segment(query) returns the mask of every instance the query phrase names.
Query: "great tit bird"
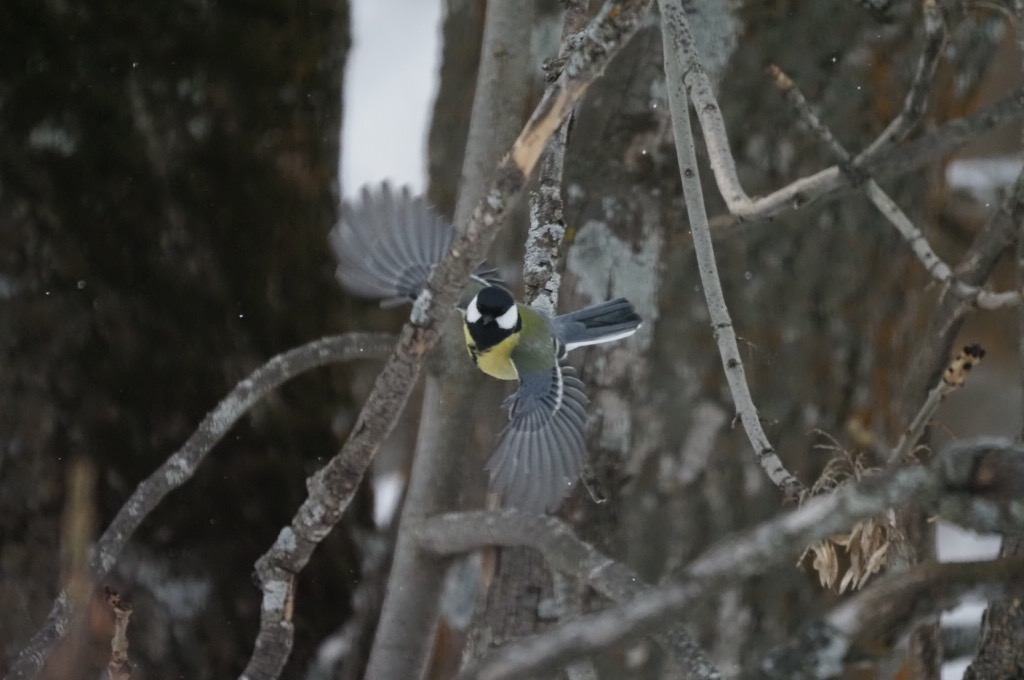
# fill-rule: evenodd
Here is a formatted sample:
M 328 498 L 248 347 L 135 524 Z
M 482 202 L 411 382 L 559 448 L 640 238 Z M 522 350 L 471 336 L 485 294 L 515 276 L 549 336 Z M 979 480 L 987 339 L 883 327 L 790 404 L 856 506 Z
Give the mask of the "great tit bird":
M 517 302 L 489 268 L 481 265 L 468 283 L 458 306 L 463 315 L 466 346 L 474 362 L 484 373 L 503 380 L 518 380 L 519 388 L 502 403 L 509 412 L 509 421 L 500 434 L 498 444 L 487 465 L 491 479 L 490 490 L 501 495 L 505 505 L 533 512 L 554 511 L 579 479 L 586 457 L 585 435 L 587 399 L 575 369 L 564 361 L 567 352 L 577 347 L 613 341 L 633 335 L 642 322 L 628 301 L 620 298 L 557 317 Z M 454 227 L 436 214 L 424 199 L 412 196 L 407 188 L 397 195 L 385 183 L 379 191 L 363 190 L 360 201 L 343 205 L 341 222 L 330 233 L 330 241 L 339 263 L 336 274 L 343 287 L 355 294 L 382 300 L 382 306 L 415 299 L 424 286 L 434 265 L 444 256 L 456 235 Z

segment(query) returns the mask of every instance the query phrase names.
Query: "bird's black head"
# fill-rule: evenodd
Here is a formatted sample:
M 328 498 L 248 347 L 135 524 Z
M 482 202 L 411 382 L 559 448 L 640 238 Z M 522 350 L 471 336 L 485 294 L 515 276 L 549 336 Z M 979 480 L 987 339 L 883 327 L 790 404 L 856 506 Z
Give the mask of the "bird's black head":
M 505 289 L 498 286 L 489 286 L 480 290 L 466 308 L 466 325 L 478 349 L 483 351 L 495 345 L 521 329 L 522 324 L 513 296 Z

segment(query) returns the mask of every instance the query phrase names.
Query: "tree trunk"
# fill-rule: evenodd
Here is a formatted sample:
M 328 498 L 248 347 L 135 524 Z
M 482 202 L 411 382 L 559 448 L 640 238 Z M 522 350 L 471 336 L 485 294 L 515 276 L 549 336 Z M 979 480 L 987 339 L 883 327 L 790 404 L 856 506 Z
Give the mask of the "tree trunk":
M 347 3 L 330 1 L 205 4 L 38 3 L 16 0 L 0 5 L 0 273 L 4 298 L 0 330 L 0 569 L 0 672 L 5 670 L 42 621 L 69 574 L 58 574 L 58 554 L 85 550 L 139 481 L 182 444 L 202 418 L 233 385 L 270 356 L 334 330 L 365 326 L 359 314 L 340 306 L 325 237 L 334 219 L 341 80 L 348 41 Z M 135 605 L 129 633 L 131 660 L 147 678 L 224 677 L 241 670 L 255 634 L 260 595 L 246 575 L 303 498 L 305 475 L 339 446 L 330 426 L 340 391 L 326 371 L 284 390 L 232 433 L 188 486 L 148 520 L 108 583 L 86 584 L 86 589 L 113 586 Z M 315 642 L 341 621 L 360 560 L 348 530 L 368 523 L 368 504 L 362 503 L 302 578 L 299 590 L 297 664 L 305 665 Z M 111 611 L 100 596 L 79 630 L 81 657 L 69 643 L 56 650 L 48 677 L 93 677 L 108 660 Z M 94 473 L 64 521 L 70 463 L 77 460 Z M 331 612 L 309 604 L 325 597 L 344 604 Z M 91 528 L 73 521 L 90 509 L 97 514 Z

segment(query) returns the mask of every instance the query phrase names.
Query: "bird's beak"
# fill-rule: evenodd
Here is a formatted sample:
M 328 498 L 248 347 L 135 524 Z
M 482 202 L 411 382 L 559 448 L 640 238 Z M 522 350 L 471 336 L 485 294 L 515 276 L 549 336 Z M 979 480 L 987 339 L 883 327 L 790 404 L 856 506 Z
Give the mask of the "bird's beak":
M 487 314 L 481 315 L 480 322 L 483 324 L 489 324 L 495 322 L 495 317 Z

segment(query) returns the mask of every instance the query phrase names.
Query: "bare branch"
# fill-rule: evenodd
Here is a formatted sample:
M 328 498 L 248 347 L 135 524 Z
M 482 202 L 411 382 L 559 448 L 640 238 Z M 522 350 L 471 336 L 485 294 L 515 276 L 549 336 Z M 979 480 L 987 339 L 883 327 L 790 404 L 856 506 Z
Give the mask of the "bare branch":
M 929 393 L 924 403 L 891 453 L 889 464 L 895 464 L 905 460 L 922 436 L 927 425 L 943 400 L 948 394 L 963 386 L 967 375 L 985 355 L 985 350 L 975 344 L 963 348 L 944 372 L 939 382 Z
M 838 178 L 832 172 L 842 168 L 833 168 L 808 178 L 797 181 L 761 199 L 751 199 L 743 189 L 739 181 L 733 156 L 729 147 L 726 127 L 711 82 L 702 65 L 685 12 L 677 12 L 668 22 L 663 7 L 662 21 L 671 25 L 675 58 L 678 62 L 682 79 L 691 98 L 703 131 L 711 166 L 721 194 L 730 212 L 736 217 L 747 220 L 766 217 L 783 209 L 786 203 L 794 202 L 796 206 L 806 204 L 806 194 L 812 194 Z M 944 25 L 940 14 L 932 0 L 926 0 L 925 7 L 926 46 L 902 111 L 870 148 L 872 155 L 891 142 L 904 136 L 921 114 L 944 38 Z
M 906 409 L 915 408 L 928 389 L 937 381 L 947 362 L 955 338 L 967 313 L 974 308 L 969 303 L 947 289 L 943 293 L 927 329 L 922 335 L 922 341 L 914 356 L 913 364 L 908 376 L 904 402 L 911 405 Z M 980 285 L 989 277 L 1001 255 L 1013 242 L 1018 223 L 1024 218 L 1024 170 L 1018 176 L 1008 196 L 992 214 L 965 253 L 955 269 L 957 278 L 971 285 Z
M 557 305 L 561 278 L 560 272 L 561 244 L 565 234 L 564 205 L 561 193 L 565 150 L 572 119 L 571 112 L 555 132 L 541 160 L 537 190 L 530 195 L 530 225 L 526 241 L 523 270 L 526 298 L 528 303 L 554 316 Z M 583 28 L 589 0 L 572 0 L 565 3 L 561 46 L 556 62 L 565 61 L 572 37 Z
M 767 654 L 749 676 L 758 678 L 804 680 L 822 680 L 840 675 L 847 658 L 866 651 L 867 644 L 891 646 L 918 624 L 958 604 L 965 595 L 989 597 L 1022 591 L 1021 578 L 1024 573 L 1024 557 L 980 562 L 930 563 L 917 566 L 911 571 L 892 576 L 836 606 L 824 617 L 808 624 L 795 639 Z
M 954 278 L 951 268 L 934 251 L 924 234 L 872 178 L 863 176 L 856 167 L 852 155 L 841 145 L 828 128 L 811 109 L 808 103 L 793 81 L 774 64 L 769 70 L 776 84 L 804 122 L 819 136 L 839 159 L 841 168 L 857 183 L 863 182 L 868 197 L 876 207 L 890 222 L 907 242 L 926 270 L 937 282 L 948 285 L 957 295 L 969 300 L 977 307 L 990 310 L 1019 304 L 1021 297 L 1019 291 L 1004 293 L 993 293 Z
M 552 569 L 579 579 L 613 601 L 627 601 L 645 589 L 643 581 L 628 567 L 604 555 L 587 543 L 580 540 L 564 522 L 555 517 L 530 514 L 508 509 L 497 511 L 476 511 L 444 514 L 423 520 L 414 530 L 421 547 L 438 555 L 451 556 L 488 546 L 529 547 L 539 551 Z
M 762 427 L 746 378 L 733 327 L 719 277 L 704 203 L 692 133 L 690 127 L 686 80 L 698 71 L 694 68 L 685 71 L 686 58 L 698 63 L 685 17 L 685 11 L 680 0 L 659 0 L 670 108 L 682 183 L 702 285 L 727 380 L 742 424 L 762 468 L 774 484 L 791 500 L 802 498 L 807 490 L 783 465 Z M 697 82 L 710 95 L 710 83 L 705 76 Z M 732 177 L 736 172 L 730 161 L 728 170 Z M 728 156 L 728 148 L 719 151 Z
M 1016 281 L 1018 289 L 1024 290 L 1024 218 L 1020 218 L 1016 226 Z M 1024 304 L 1017 309 L 1018 333 L 1018 356 L 1019 386 L 1024 391 Z M 1024 0 L 1015 0 L 1017 27 L 1019 31 L 1024 19 Z M 1022 408 L 1020 425 L 1022 429 L 1018 435 L 1018 439 L 1024 441 L 1024 399 L 1022 399 L 1021 408 Z M 1024 37 L 1020 37 L 1018 46 L 1024 57 Z M 1023 168 L 1020 176 L 1024 176 Z M 1018 188 L 1022 185 L 1018 184 Z
M 530 225 L 525 246 L 523 273 L 527 303 L 553 315 L 557 306 L 561 277 L 559 270 L 561 258 L 561 245 L 565 235 L 564 206 L 561 194 L 565 147 L 571 118 L 567 118 L 565 122 L 557 129 L 541 161 L 537 190 L 530 194 Z
M 854 161 L 855 166 L 863 159 L 873 155 L 886 146 L 902 141 L 924 113 L 936 68 L 946 39 L 946 28 L 942 13 L 934 0 L 924 0 L 922 5 L 925 42 L 909 89 L 900 112 L 885 129 Z
M 613 643 L 653 632 L 683 613 L 701 598 L 711 597 L 723 587 L 792 560 L 804 547 L 891 507 L 913 504 L 931 508 L 937 507 L 948 519 L 983 528 L 993 525 L 1024 527 L 1024 500 L 1018 493 L 1024 477 L 1024 449 L 1006 440 L 965 441 L 945 449 L 933 465 L 891 469 L 883 474 L 841 487 L 834 495 L 813 498 L 799 508 L 768 521 L 752 529 L 714 545 L 684 569 L 678 579 L 639 594 L 623 604 L 552 628 L 544 634 L 513 643 L 496 651 L 459 677 L 486 680 L 526 677 L 561 666 L 571 660 L 603 648 Z
M 720 192 L 729 210 L 733 215 L 744 217 L 753 203 L 740 184 L 736 169 L 734 157 L 730 149 L 724 120 L 714 94 L 714 88 L 701 62 L 686 12 L 679 0 L 659 1 L 666 70 L 666 76 L 669 80 L 670 103 L 677 88 L 685 86 L 682 95 L 691 97 L 703 131 L 711 165 Z M 688 109 L 684 108 L 679 111 L 688 116 Z M 669 62 L 673 65 L 671 75 L 668 69 Z
M 574 578 L 591 587 L 614 602 L 625 602 L 651 588 L 632 569 L 604 555 L 587 543 L 580 540 L 565 523 L 555 517 L 532 515 L 510 510 L 493 512 L 482 511 L 447 514 L 425 519 L 415 530 L 422 547 L 440 555 L 455 555 L 488 546 L 528 547 L 540 552 L 551 569 Z M 669 630 L 661 641 L 675 659 L 693 678 L 712 680 L 720 677 L 719 672 L 707 658 L 696 642 L 682 627 L 676 626 Z
M 944 124 L 932 132 L 902 145 L 885 147 L 870 158 L 864 158 L 858 169 L 873 177 L 880 178 L 904 175 L 930 162 L 951 154 L 982 134 L 1024 117 L 1024 87 L 988 108 Z M 730 216 L 715 219 L 716 231 L 724 231 L 742 222 L 765 220 L 806 206 L 816 201 L 849 189 L 854 181 L 838 166 L 831 166 L 812 175 L 797 180 L 765 196 L 753 199 L 748 206 Z M 706 137 L 710 136 L 707 125 L 701 120 L 702 128 Z M 721 192 L 721 178 L 715 172 Z
M 741 187 L 730 150 L 724 122 L 709 79 L 699 59 L 687 18 L 679 17 L 680 54 L 686 83 L 704 133 L 712 169 L 719 189 L 733 219 L 715 219 L 721 229 L 734 225 L 738 222 L 761 220 L 798 208 L 847 188 L 854 181 L 837 165 L 797 180 L 763 197 L 750 199 Z M 952 153 L 980 134 L 1020 118 L 1024 113 L 1024 89 L 1019 89 L 1010 96 L 987 109 L 951 122 L 914 142 L 897 147 L 889 142 L 910 130 L 927 96 L 927 89 L 944 37 L 944 27 L 928 1 L 925 5 L 926 43 L 912 84 L 900 114 L 857 160 L 857 168 L 873 176 L 902 175 L 930 161 Z
M 282 384 L 308 370 L 333 363 L 362 359 L 380 359 L 386 356 L 394 344 L 394 336 L 377 333 L 351 333 L 321 339 L 274 357 L 235 387 L 204 419 L 186 443 L 148 477 L 140 483 L 93 547 L 89 568 L 94 582 L 100 582 L 107 577 L 127 543 L 142 522 L 170 492 L 187 482 L 213 447 L 252 406 Z M 74 609 L 73 600 L 63 591 L 55 602 L 44 624 L 21 653 L 8 673 L 8 680 L 26 679 L 34 676 L 56 642 L 63 637 Z

